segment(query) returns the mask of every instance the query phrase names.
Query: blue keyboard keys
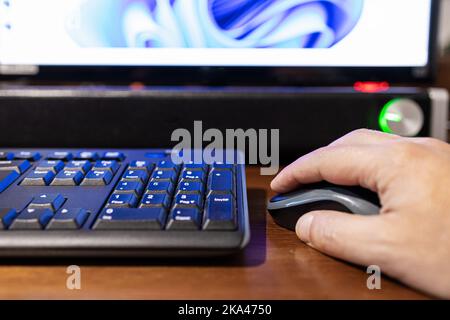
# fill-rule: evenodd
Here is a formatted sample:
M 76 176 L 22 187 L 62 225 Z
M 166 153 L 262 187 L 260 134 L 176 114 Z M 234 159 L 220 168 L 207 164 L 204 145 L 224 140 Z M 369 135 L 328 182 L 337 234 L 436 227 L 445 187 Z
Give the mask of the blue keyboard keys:
M 169 220 L 166 227 L 167 230 L 197 230 L 200 228 L 201 218 L 201 214 L 198 208 L 173 208 L 170 213 Z
M 130 169 L 126 170 L 122 176 L 122 181 L 138 181 L 144 183 L 146 183 L 148 179 L 148 174 L 146 170 L 145 170 Z
M 137 197 L 141 195 L 143 190 L 144 186 L 141 182 L 137 181 L 120 181 L 114 191 L 115 194 L 133 194 Z
M 17 213 L 15 209 L 7 208 L 0 208 L 0 230 L 4 230 L 8 229 L 11 224 L 16 217 L 17 217 Z
M 203 229 L 208 230 L 234 230 L 236 227 L 236 218 L 235 209 L 234 198 L 232 194 L 218 194 L 212 193 L 208 198 L 205 205 Z
M 97 152 L 86 151 L 82 151 L 75 154 L 74 159 L 76 160 L 80 160 L 97 161 L 99 158 L 99 156 Z
M 9 187 L 20 175 L 17 171 L 0 171 L 0 193 L 1 193 Z
M 208 165 L 204 163 L 197 163 L 190 162 L 183 164 L 183 170 L 199 171 L 200 170 L 206 172 L 208 171 Z
M 82 171 L 77 170 L 73 170 L 64 169 L 64 170 L 59 172 L 53 180 L 51 184 L 53 186 L 75 186 L 79 185 L 82 180 L 84 176 Z
M 156 193 L 154 194 L 145 194 L 142 199 L 141 204 L 140 202 L 139 208 L 154 207 L 164 207 L 166 208 L 170 206 L 170 198 L 168 194 L 164 193 Z
M 21 174 L 27 170 L 31 167 L 31 163 L 27 160 L 18 161 L 16 160 L 2 160 L 4 161 L 0 161 L 0 171 L 13 171 L 13 170 L 20 174 Z
M 41 209 L 27 208 L 17 216 L 12 223 L 9 229 L 14 230 L 39 230 L 44 229 L 50 220 L 53 216 L 53 212 L 48 209 Z
M 108 199 L 103 198 L 104 206 L 89 228 L 111 230 L 182 230 L 229 231 L 236 230 L 238 226 L 238 211 L 236 205 L 236 182 L 235 175 L 238 171 L 237 165 L 214 162 L 211 166 L 204 163 L 185 163 L 178 166 L 168 159 L 131 158 L 129 162 L 123 163 L 126 170 L 120 170 L 121 174 L 114 186 L 109 186 L 121 167 L 120 161 L 126 160 L 122 152 L 105 152 L 99 157 L 97 152 L 91 151 L 73 152 L 57 151 L 44 154 L 46 160 L 39 161 L 31 172 L 32 164 L 28 161 L 37 159 L 35 152 L 18 152 L 22 160 L 9 160 L 13 157 L 5 150 L 0 156 L 0 192 L 6 189 L 25 172 L 24 177 L 20 182 L 20 186 L 106 186 L 101 192 L 108 192 Z M 53 193 L 38 194 L 34 193 L 29 197 L 33 199 L 23 212 L 18 214 L 12 209 L 0 209 L 0 229 L 36 229 L 59 230 L 79 230 L 88 222 L 89 213 L 86 209 L 66 207 L 73 204 L 70 193 L 63 191 L 68 201 L 61 194 Z M 39 188 L 27 188 L 41 192 Z
M 172 170 L 176 172 L 178 172 L 180 166 L 176 164 L 169 160 L 162 160 L 158 162 L 155 170 Z
M 232 171 L 224 170 L 222 171 L 216 170 L 211 172 L 208 178 L 208 182 L 207 187 L 209 192 L 230 193 L 235 194 L 235 188 L 233 179 L 233 175 Z
M 158 170 L 158 169 L 154 171 L 151 176 L 151 180 L 166 180 L 170 181 L 175 182 L 177 177 L 177 173 L 175 171 L 171 170 Z
M 128 169 L 141 170 L 145 170 L 149 172 L 153 170 L 154 166 L 154 164 L 148 161 L 142 160 L 137 160 L 133 161 L 129 164 Z
M 72 160 L 67 163 L 65 167 L 66 170 L 73 170 L 80 171 L 84 174 L 88 172 L 91 168 L 92 166 L 90 162 L 86 160 Z
M 56 152 L 52 152 L 47 155 L 46 159 L 51 160 L 57 160 L 68 161 L 73 159 L 73 155 L 71 152 L 59 151 L 54 151 Z
M 166 193 L 170 194 L 173 192 L 174 186 L 172 182 L 170 181 L 163 181 L 153 180 L 155 181 L 150 181 L 149 185 L 148 185 L 146 193 Z
M 60 160 L 45 160 L 38 163 L 35 170 L 42 171 L 51 171 L 56 174 L 64 168 L 64 162 Z
M 22 151 L 14 154 L 14 159 L 19 160 L 23 160 L 36 161 L 40 159 L 41 157 L 40 153 L 38 152 L 26 151 Z
M 94 171 L 104 170 L 109 171 L 113 174 L 118 170 L 119 166 L 119 164 L 114 160 L 98 160 L 94 165 L 92 169 Z
M 196 193 L 203 194 L 204 190 L 204 185 L 202 182 L 196 181 L 180 181 L 179 186 L 178 184 L 177 192 L 182 193 Z
M 65 202 L 65 198 L 60 194 L 46 193 L 44 194 L 40 194 L 34 197 L 30 204 L 28 205 L 28 209 L 48 209 L 54 212 L 58 210 L 63 204 Z
M 21 185 L 26 186 L 46 186 L 50 184 L 55 176 L 55 173 L 52 171 L 46 171 L 34 170 L 27 175 L 21 183 Z
M 220 162 L 214 162 L 211 167 L 211 171 L 214 170 L 229 170 L 234 171 L 235 164 L 228 164 Z
M 0 151 L 0 160 L 10 160 L 14 159 L 14 154 L 10 152 L 4 151 Z
M 105 160 L 113 160 L 122 161 L 126 158 L 125 157 L 124 153 L 115 151 L 108 151 L 110 152 L 106 152 L 102 155 L 102 159 Z
M 90 170 L 83 180 L 81 184 L 83 186 L 103 186 L 108 185 L 111 181 L 113 177 L 112 173 L 108 170 Z
M 89 213 L 85 209 L 77 208 L 63 208 L 56 213 L 50 221 L 47 226 L 47 230 L 76 230 L 82 227 L 88 217 Z
M 175 196 L 174 207 L 181 207 L 179 206 L 188 207 L 193 207 L 202 208 L 203 200 L 203 196 L 197 193 L 195 194 L 178 194 Z
M 193 170 L 183 170 L 183 172 L 181 174 L 181 181 L 185 181 L 187 180 L 194 181 L 203 182 L 205 178 L 205 172 L 201 170 L 191 171 Z
M 113 194 L 109 199 L 106 206 L 108 208 L 124 208 L 122 207 L 129 208 L 136 207 L 138 199 L 137 198 L 134 194 Z
M 156 207 L 152 208 L 142 208 L 138 209 L 132 208 L 105 208 L 100 214 L 94 225 L 93 229 L 100 230 L 161 230 L 165 224 L 167 214 L 165 208 L 161 207 Z

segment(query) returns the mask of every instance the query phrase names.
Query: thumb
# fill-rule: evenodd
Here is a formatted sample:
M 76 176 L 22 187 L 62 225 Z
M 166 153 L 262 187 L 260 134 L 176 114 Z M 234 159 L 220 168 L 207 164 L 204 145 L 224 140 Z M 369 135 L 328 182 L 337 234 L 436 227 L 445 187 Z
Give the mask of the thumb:
M 365 266 L 374 264 L 383 266 L 389 252 L 387 236 L 388 234 L 388 225 L 385 221 L 383 216 L 366 216 L 356 215 L 334 211 L 315 211 L 303 215 L 298 221 L 296 225 L 296 232 L 299 238 L 310 246 L 331 256 Z

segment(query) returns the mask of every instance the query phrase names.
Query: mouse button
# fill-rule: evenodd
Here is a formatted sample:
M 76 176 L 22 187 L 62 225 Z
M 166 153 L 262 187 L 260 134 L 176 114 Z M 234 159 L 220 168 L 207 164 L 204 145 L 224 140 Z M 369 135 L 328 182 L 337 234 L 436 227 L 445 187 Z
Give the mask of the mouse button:
M 270 199 L 269 203 L 276 203 L 285 201 L 299 196 L 310 190 L 305 189 L 303 190 L 299 190 L 292 192 L 283 194 L 279 194 L 275 196 Z

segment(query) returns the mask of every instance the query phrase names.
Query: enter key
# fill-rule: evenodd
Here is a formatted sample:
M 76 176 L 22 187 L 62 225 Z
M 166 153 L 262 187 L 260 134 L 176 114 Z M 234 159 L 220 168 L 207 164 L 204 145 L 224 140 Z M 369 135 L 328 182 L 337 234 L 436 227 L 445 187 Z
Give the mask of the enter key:
M 203 229 L 206 230 L 222 231 L 223 230 L 232 230 L 236 229 L 236 220 L 235 205 L 234 196 L 230 193 L 222 194 L 216 193 L 211 193 L 206 201 L 204 219 Z

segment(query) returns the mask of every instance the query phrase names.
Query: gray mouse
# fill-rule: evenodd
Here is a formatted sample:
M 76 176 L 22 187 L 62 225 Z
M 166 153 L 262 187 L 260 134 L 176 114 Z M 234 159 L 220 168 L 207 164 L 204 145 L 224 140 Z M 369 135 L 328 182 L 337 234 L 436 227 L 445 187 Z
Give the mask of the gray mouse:
M 363 215 L 374 215 L 379 214 L 381 206 L 378 194 L 362 187 L 336 185 L 326 182 L 304 185 L 299 189 L 290 193 L 277 195 L 268 202 L 268 210 L 276 223 L 284 228 L 295 231 L 296 224 L 299 218 L 306 213 L 318 210 L 331 210 Z

